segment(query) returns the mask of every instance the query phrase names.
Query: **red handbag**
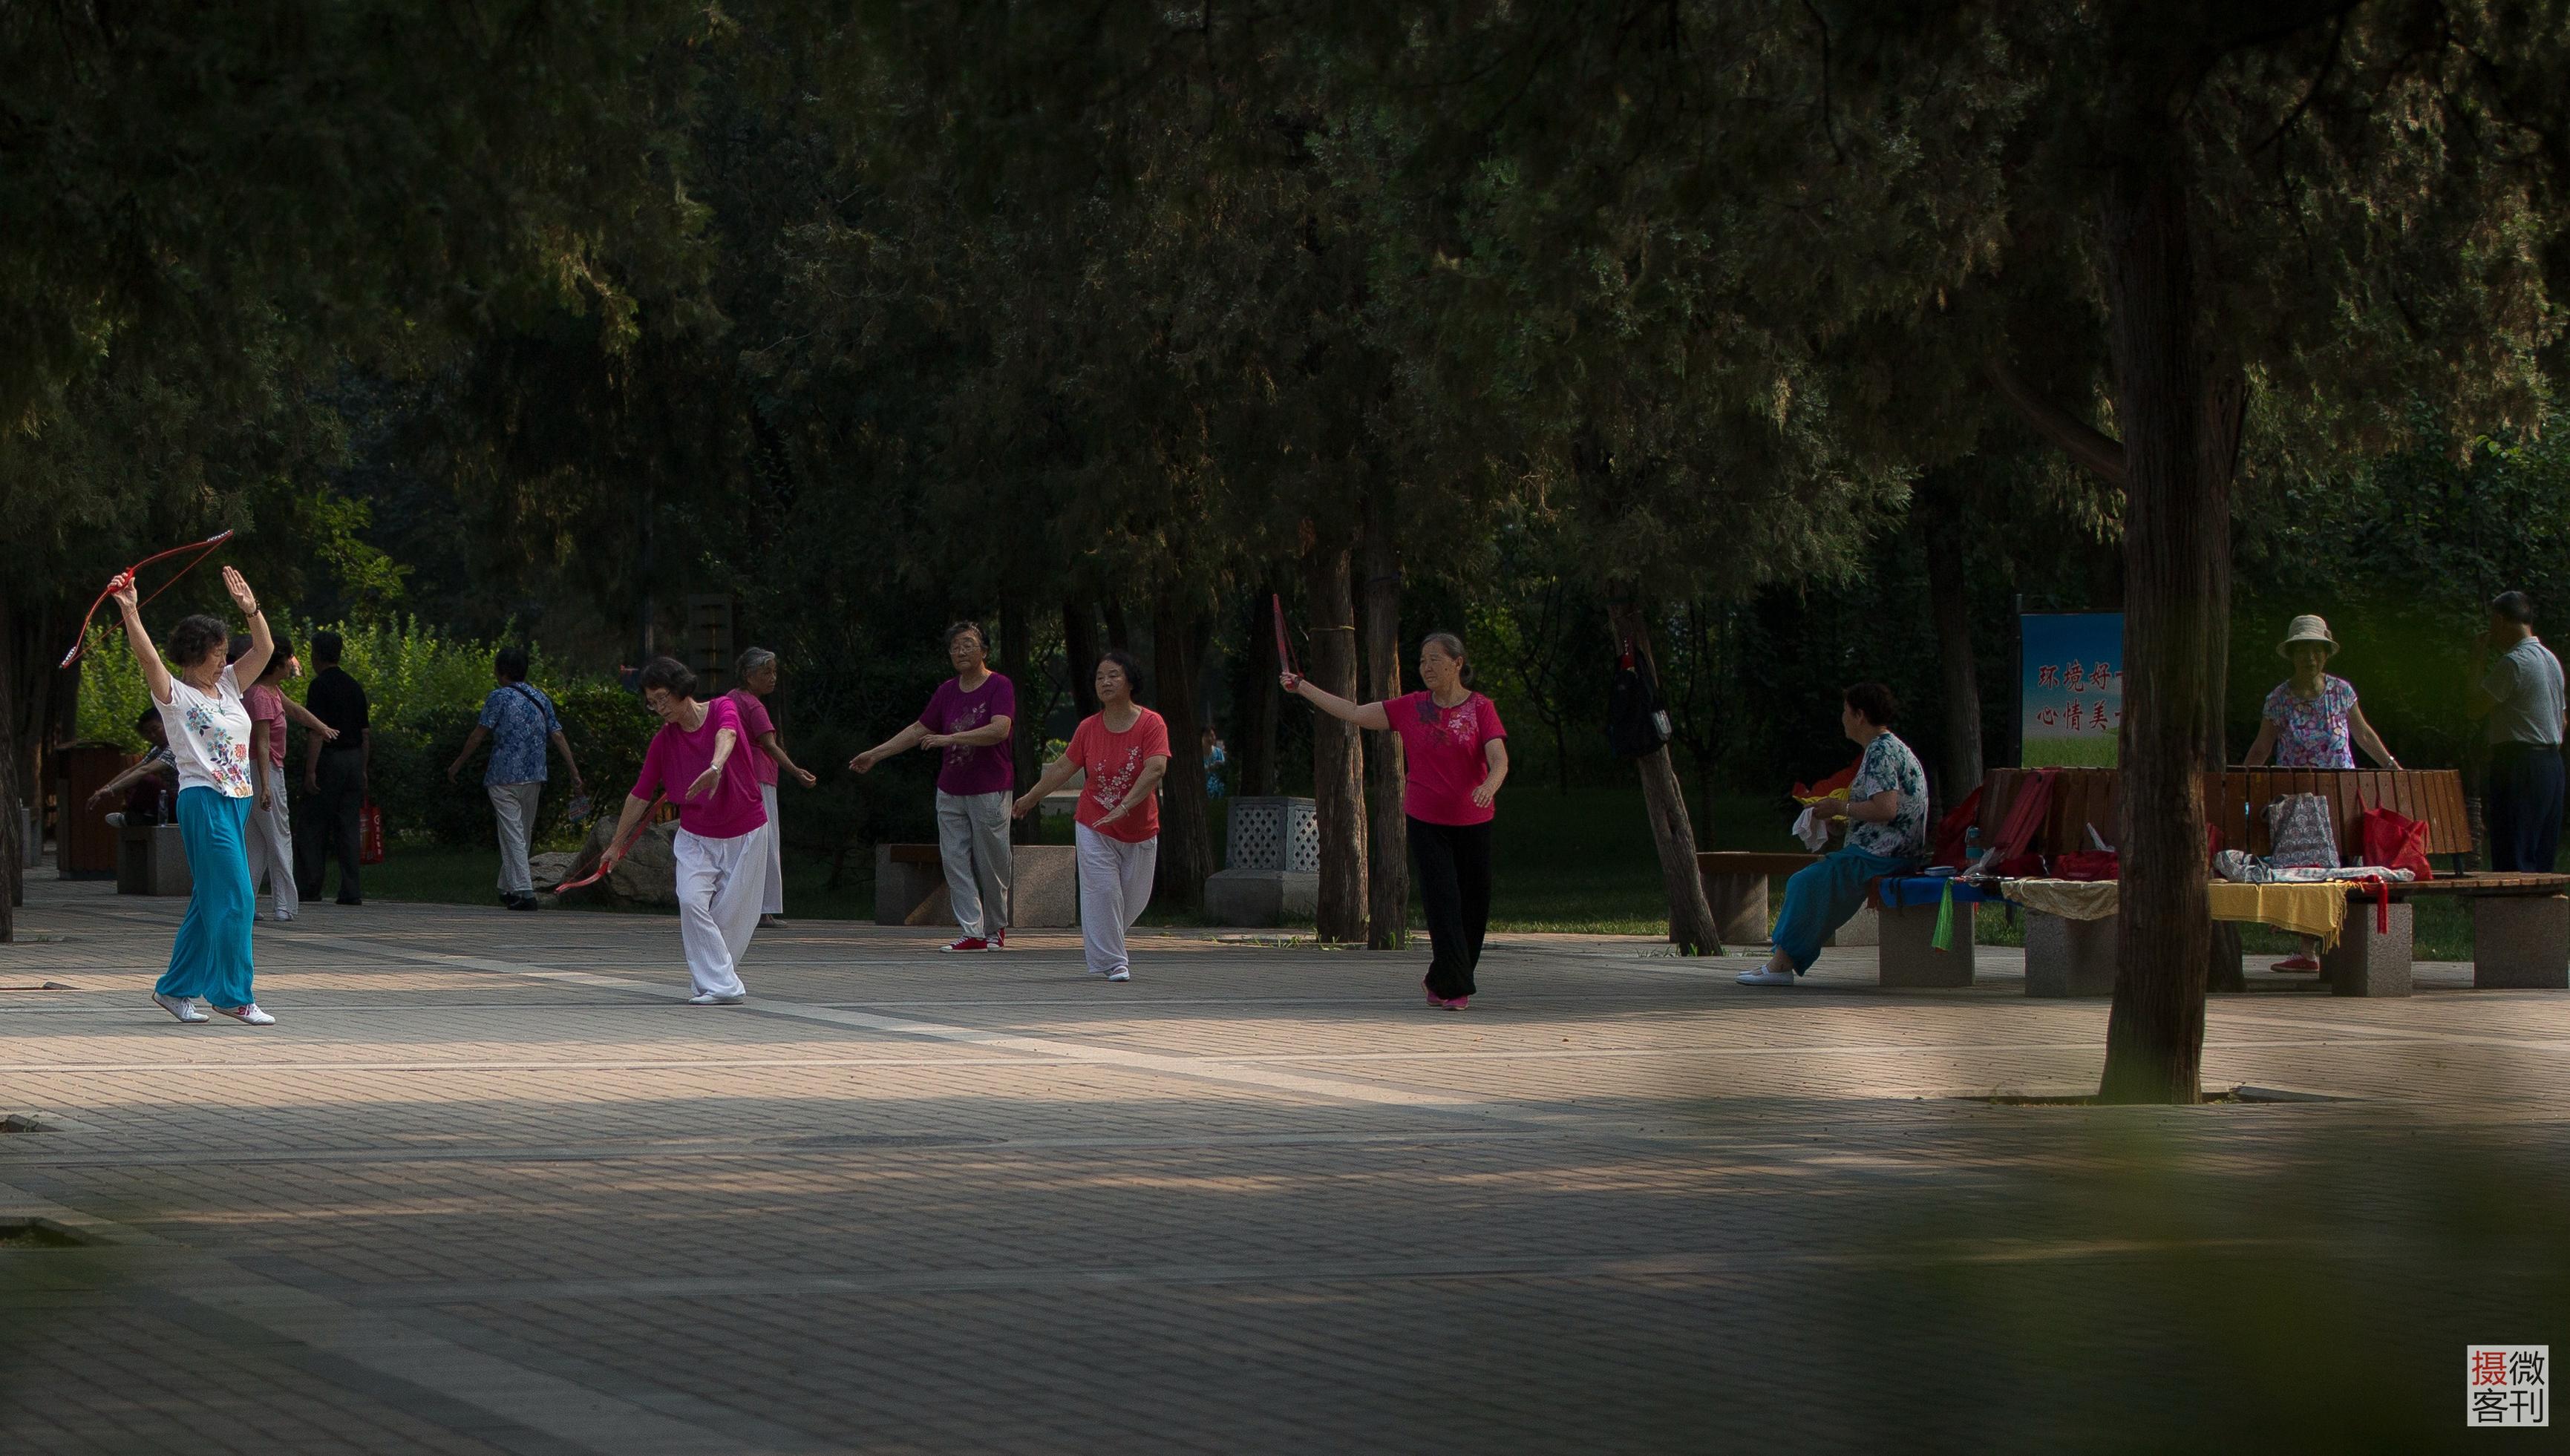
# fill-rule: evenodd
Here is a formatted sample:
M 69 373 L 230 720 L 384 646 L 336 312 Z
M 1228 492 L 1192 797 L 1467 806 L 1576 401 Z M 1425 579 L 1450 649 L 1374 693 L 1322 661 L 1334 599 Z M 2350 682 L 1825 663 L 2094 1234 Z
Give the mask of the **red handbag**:
M 2409 871 L 2415 881 L 2430 881 L 2432 873 L 2428 857 L 2429 825 L 2377 806 L 2363 810 L 2360 822 L 2360 841 L 2364 865 Z
M 2110 881 L 2119 879 L 2119 856 L 2114 852 L 2068 852 L 2053 858 L 2052 869 L 2055 878 L 2068 881 Z
M 380 865 L 385 859 L 382 816 L 378 806 L 369 801 L 362 804 L 360 816 L 360 843 L 359 864 L 366 866 Z

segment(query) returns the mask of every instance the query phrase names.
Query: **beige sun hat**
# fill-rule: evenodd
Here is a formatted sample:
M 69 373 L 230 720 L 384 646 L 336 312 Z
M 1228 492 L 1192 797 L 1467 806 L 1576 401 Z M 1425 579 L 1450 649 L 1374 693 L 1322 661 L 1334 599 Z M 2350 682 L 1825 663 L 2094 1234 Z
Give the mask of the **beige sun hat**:
M 2334 653 L 2341 648 L 2323 616 L 2315 614 L 2301 614 L 2292 619 L 2285 637 L 2277 646 L 2278 655 L 2290 658 L 2290 648 L 2298 643 L 2313 642 L 2324 644 Z

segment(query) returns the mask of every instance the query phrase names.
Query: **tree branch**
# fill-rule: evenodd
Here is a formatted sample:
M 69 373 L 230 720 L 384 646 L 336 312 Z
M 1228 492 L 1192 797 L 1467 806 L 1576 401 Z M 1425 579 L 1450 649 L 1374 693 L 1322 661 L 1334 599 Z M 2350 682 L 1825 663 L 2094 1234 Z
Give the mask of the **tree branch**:
M 2030 427 L 2104 482 L 2121 491 L 2126 485 L 2125 451 L 2121 444 L 2068 413 L 2025 381 L 2005 360 L 1994 356 L 1983 361 L 1984 373 L 1996 390 Z

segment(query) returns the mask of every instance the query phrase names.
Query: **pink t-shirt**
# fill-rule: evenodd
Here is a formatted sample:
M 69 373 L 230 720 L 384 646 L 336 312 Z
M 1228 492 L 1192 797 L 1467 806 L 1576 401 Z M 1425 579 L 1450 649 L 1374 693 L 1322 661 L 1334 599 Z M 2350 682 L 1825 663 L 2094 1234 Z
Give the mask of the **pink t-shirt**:
M 984 727 L 997 717 L 1010 717 L 1014 721 L 1017 711 L 1013 684 L 1008 677 L 993 671 L 980 686 L 968 692 L 953 678 L 940 685 L 918 721 L 933 733 L 954 734 Z M 993 745 L 945 747 L 936 787 L 947 794 L 962 797 L 1010 791 L 1014 784 L 1014 761 L 1010 738 Z
M 1106 838 L 1137 844 L 1152 839 L 1160 832 L 1156 791 L 1111 824 L 1098 824 L 1112 806 L 1105 801 L 1110 795 L 1119 802 L 1139 777 L 1151 757 L 1168 757 L 1171 752 L 1166 724 L 1158 713 L 1143 707 L 1131 727 L 1119 733 L 1106 729 L 1102 713 L 1090 715 L 1076 726 L 1066 755 L 1082 770 L 1084 781 L 1074 815 L 1074 820 Z
M 284 695 L 274 685 L 254 685 L 242 694 L 243 707 L 254 722 L 265 721 L 269 730 L 269 754 L 272 767 L 281 767 L 286 761 L 286 723 Z
M 738 732 L 741 723 L 736 707 L 725 697 L 704 702 L 705 716 L 693 731 L 682 730 L 676 723 L 664 724 L 651 739 L 643 765 L 631 793 L 644 801 L 663 793 L 678 806 L 680 828 L 701 838 L 730 839 L 756 831 L 767 822 L 754 773 L 744 771 L 738 746 L 714 790 L 704 799 L 691 801 L 683 797 L 712 761 L 718 733 L 726 727 Z
M 1403 741 L 1406 778 L 1404 809 L 1409 816 L 1431 824 L 1458 826 L 1485 824 L 1494 818 L 1494 809 L 1474 804 L 1471 794 L 1488 776 L 1485 746 L 1506 736 L 1494 702 L 1478 692 L 1451 708 L 1439 708 L 1428 691 L 1421 690 L 1383 702 L 1390 725 Z
M 734 705 L 742 721 L 743 750 L 749 755 L 757 784 L 771 786 L 779 782 L 779 767 L 758 744 L 761 737 L 774 732 L 773 722 L 758 695 L 745 689 L 736 689 L 725 695 Z

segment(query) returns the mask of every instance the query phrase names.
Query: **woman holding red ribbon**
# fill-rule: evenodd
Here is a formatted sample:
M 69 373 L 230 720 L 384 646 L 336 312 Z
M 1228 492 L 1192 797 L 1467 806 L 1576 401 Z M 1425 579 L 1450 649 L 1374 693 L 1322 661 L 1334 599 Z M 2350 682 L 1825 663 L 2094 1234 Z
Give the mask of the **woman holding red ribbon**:
M 153 1000 L 185 1024 L 207 1021 L 198 1001 L 248 1025 L 266 1026 L 274 1020 L 253 1001 L 251 928 L 256 907 L 246 852 L 249 813 L 255 790 L 251 774 L 252 723 L 243 703 L 241 683 L 258 679 L 274 650 L 273 638 L 256 600 L 239 571 L 226 565 L 222 577 L 233 602 L 248 621 L 250 644 L 229 667 L 224 663 L 230 635 L 223 621 L 203 614 L 186 617 L 171 631 L 167 663 L 143 624 L 132 572 L 122 573 L 111 589 L 122 614 L 130 645 L 161 716 L 179 770 L 178 816 L 193 881 L 191 900 L 166 970 L 153 991 Z

